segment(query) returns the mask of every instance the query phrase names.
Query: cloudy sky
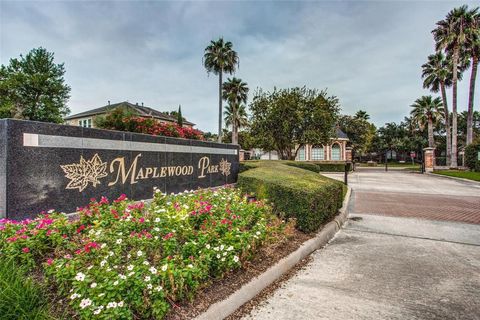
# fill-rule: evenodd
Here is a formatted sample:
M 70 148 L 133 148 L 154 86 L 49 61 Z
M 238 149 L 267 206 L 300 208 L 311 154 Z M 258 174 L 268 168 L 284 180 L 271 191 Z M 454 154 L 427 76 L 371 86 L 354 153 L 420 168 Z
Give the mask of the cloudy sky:
M 180 103 L 185 116 L 204 131 L 216 131 L 218 100 L 218 79 L 213 75 L 208 76 L 202 65 L 203 52 L 209 41 L 221 36 L 232 42 L 240 58 L 240 68 L 235 75 L 248 83 L 252 93 L 258 87 L 266 89 L 304 86 L 321 89 L 328 88 L 328 92 L 340 98 L 343 113 L 352 114 L 360 108 L 368 111 L 377 126 L 392 121 L 400 121 L 409 111 L 409 105 L 418 97 L 429 92 L 422 89 L 421 65 L 433 50 L 431 31 L 437 21 L 443 18 L 450 9 L 464 3 L 457 2 L 323 1 L 304 2 L 296 1 L 187 2 L 91 1 L 76 2 L 72 1 L 38 2 L 0 0 L 0 63 L 5 64 L 12 58 L 40 46 L 54 52 L 56 61 L 65 63 L 67 83 L 72 87 L 69 105 L 73 114 L 104 105 L 109 99 L 113 103 L 127 100 L 144 104 L 163 111 L 176 109 Z M 459 109 L 466 109 L 468 81 L 462 81 L 459 92 Z M 477 89 L 476 106 L 478 111 L 480 95 Z M 471 74 L 467 72 L 463 77 L 468 80 Z M 479 3 L 465 2 L 471 6 Z

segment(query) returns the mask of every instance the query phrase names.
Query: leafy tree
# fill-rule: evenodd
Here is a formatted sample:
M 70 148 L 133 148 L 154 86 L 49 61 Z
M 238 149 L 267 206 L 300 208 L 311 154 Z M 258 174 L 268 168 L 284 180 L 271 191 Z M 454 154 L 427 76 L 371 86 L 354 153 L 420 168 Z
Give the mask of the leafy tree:
M 219 120 L 218 135 L 218 142 L 221 142 L 222 130 L 222 102 L 223 98 L 222 93 L 222 78 L 224 72 L 232 75 L 239 63 L 239 59 L 237 53 L 232 49 L 233 45 L 230 41 L 225 42 L 223 38 L 220 38 L 216 41 L 211 41 L 210 45 L 207 46 L 204 52 L 203 60 L 203 64 L 209 74 L 211 72 L 219 76 L 219 115 L 218 122 Z
M 357 111 L 354 117 L 357 119 L 362 119 L 368 121 L 370 119 L 370 115 L 365 111 L 364 110 L 361 110 Z
M 480 19 L 479 8 L 471 9 L 468 14 L 471 16 L 471 19 L 467 19 L 469 24 L 466 33 L 467 37 L 466 46 L 466 56 L 471 59 L 471 64 L 472 66 L 471 71 L 469 91 L 468 109 L 467 128 L 467 137 L 466 144 L 469 145 L 473 140 L 473 109 L 474 103 L 475 85 L 478 65 L 478 61 L 480 56 Z
M 205 132 L 203 135 L 204 139 L 207 141 L 218 141 L 218 137 L 217 134 L 216 134 L 209 132 Z
M 232 126 L 232 144 L 238 144 L 238 131 L 241 126 L 246 125 L 247 121 L 246 119 L 247 117 L 245 107 L 242 103 L 246 103 L 249 89 L 248 90 L 247 84 L 240 79 L 234 77 L 223 84 L 223 99 L 227 101 L 228 103 L 227 109 L 225 113 L 225 120 L 227 126 Z
M 249 130 L 238 131 L 238 139 L 239 137 L 238 143 L 242 149 L 246 150 L 250 150 L 256 147 L 256 142 L 254 138 L 251 134 Z M 232 131 L 231 131 L 224 129 L 222 140 L 223 143 L 232 143 Z
M 452 109 L 453 113 L 452 122 L 452 141 L 451 164 L 452 167 L 457 167 L 457 98 L 458 66 L 460 59 L 461 50 L 465 47 L 467 40 L 468 26 L 472 24 L 470 21 L 473 17 L 469 13 L 468 6 L 464 5 L 449 12 L 444 20 L 437 22 L 437 28 L 432 31 L 436 44 L 436 51 L 444 50 L 452 54 L 452 61 L 453 65 L 452 72 Z
M 434 124 L 440 120 L 443 109 L 441 98 L 437 97 L 432 99 L 432 96 L 423 96 L 417 99 L 411 106 L 413 109 L 411 113 L 413 120 L 417 122 L 422 132 L 426 126 L 428 129 L 428 147 L 435 147 L 433 129 L 434 131 Z
M 334 134 L 334 129 L 339 109 L 339 103 L 337 98 L 333 96 L 327 96 L 326 90 L 320 91 L 304 87 L 298 88 L 288 89 L 275 89 L 271 92 L 257 91 L 250 106 L 251 114 L 251 134 L 255 138 L 257 146 L 267 151 L 276 150 L 281 158 L 294 160 L 299 149 L 306 144 L 327 144 Z
M 342 131 L 346 133 L 349 138 L 349 144 L 353 149 L 354 154 L 360 153 L 361 154 L 365 153 L 369 148 L 376 131 L 375 126 L 367 121 L 365 115 L 358 116 L 360 111 L 353 116 L 344 115 L 339 118 L 338 123 Z M 365 113 L 367 117 L 368 119 L 368 114 Z
M 64 76 L 65 72 L 64 64 L 54 64 L 54 54 L 41 47 L 32 50 L 25 56 L 21 55 L 17 58 L 10 59 L 9 65 L 0 67 L 0 116 L 46 122 L 63 123 L 63 117 L 70 112 L 66 104 L 70 96 L 70 87 L 65 84 Z

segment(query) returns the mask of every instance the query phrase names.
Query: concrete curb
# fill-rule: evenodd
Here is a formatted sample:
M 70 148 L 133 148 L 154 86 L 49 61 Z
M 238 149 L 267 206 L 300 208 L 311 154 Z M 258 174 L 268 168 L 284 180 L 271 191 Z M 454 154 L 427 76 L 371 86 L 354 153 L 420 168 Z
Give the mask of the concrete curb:
M 427 173 L 425 174 L 437 177 L 442 178 L 464 182 L 475 185 L 480 185 L 480 181 L 476 181 L 468 179 L 456 177 L 448 176 L 439 174 L 431 173 Z
M 330 222 L 313 238 L 307 241 L 298 249 L 286 257 L 282 259 L 259 276 L 255 278 L 225 299 L 212 305 L 203 313 L 194 319 L 199 320 L 212 320 L 223 319 L 229 316 L 244 304 L 252 299 L 264 289 L 278 279 L 285 273 L 292 268 L 299 262 L 316 250 L 321 248 L 327 244 L 335 235 L 348 218 L 348 214 L 347 209 L 351 193 L 351 188 L 349 187 L 340 212 L 334 220 Z

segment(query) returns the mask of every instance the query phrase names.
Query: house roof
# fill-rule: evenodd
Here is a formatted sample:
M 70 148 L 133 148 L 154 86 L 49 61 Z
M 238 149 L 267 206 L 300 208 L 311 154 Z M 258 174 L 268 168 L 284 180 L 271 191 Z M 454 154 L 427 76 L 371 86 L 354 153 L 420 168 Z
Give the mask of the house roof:
M 337 138 L 348 139 L 349 139 L 347 135 L 338 127 L 336 127 L 336 134 Z
M 64 120 L 70 120 L 84 117 L 97 115 L 106 113 L 116 108 L 121 107 L 133 109 L 135 113 L 140 116 L 147 117 L 151 117 L 162 120 L 173 122 L 177 121 L 176 117 L 173 117 L 169 115 L 146 106 L 142 106 L 125 101 L 119 103 L 111 104 L 101 107 L 65 117 Z M 194 123 L 184 120 L 183 123 L 191 126 L 195 125 Z

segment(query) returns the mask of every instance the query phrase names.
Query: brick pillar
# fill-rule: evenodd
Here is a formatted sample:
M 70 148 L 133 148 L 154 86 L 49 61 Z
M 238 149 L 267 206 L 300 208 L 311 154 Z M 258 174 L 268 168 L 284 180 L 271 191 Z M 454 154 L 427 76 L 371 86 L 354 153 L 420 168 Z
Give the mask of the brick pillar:
M 433 148 L 427 147 L 429 148 L 424 148 L 424 153 L 425 171 L 428 172 L 433 172 L 433 171 L 435 164 L 435 148 Z
M 346 147 L 345 152 L 345 160 L 351 162 L 352 160 L 352 148 L 350 147 Z

